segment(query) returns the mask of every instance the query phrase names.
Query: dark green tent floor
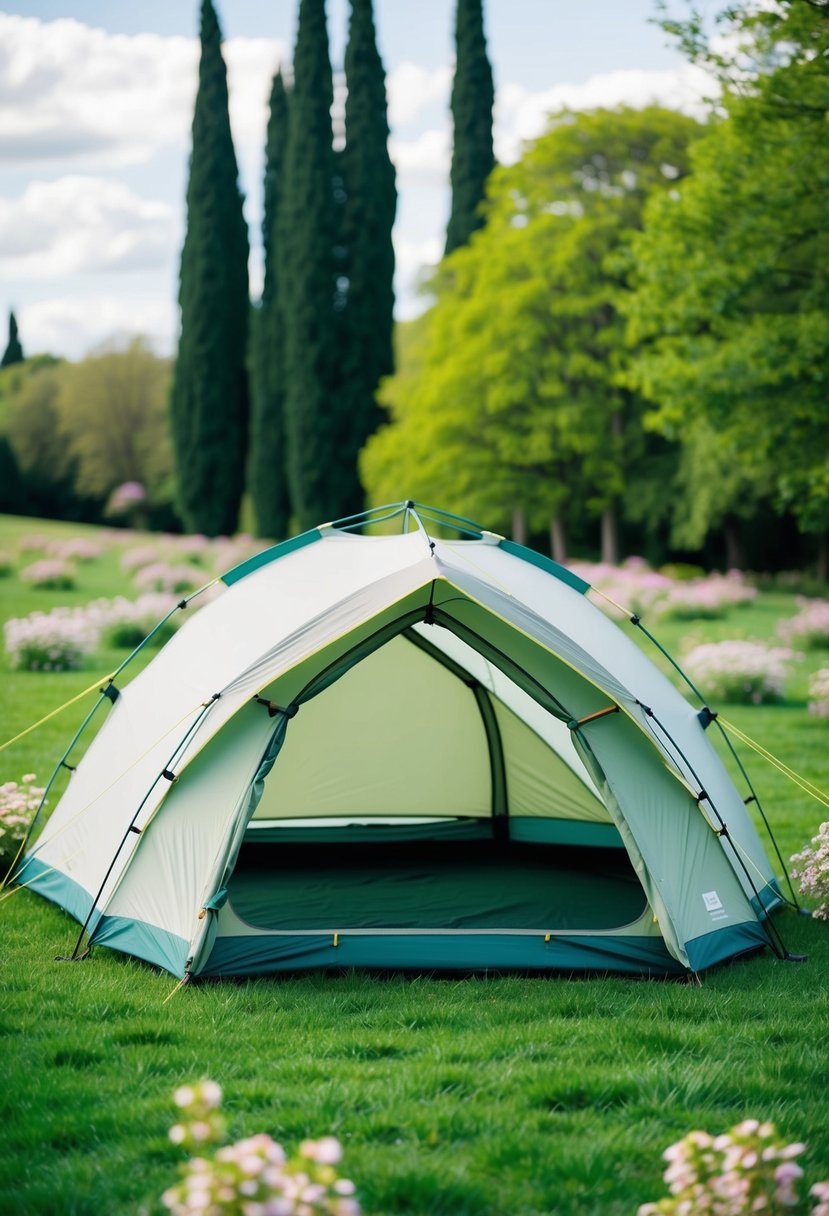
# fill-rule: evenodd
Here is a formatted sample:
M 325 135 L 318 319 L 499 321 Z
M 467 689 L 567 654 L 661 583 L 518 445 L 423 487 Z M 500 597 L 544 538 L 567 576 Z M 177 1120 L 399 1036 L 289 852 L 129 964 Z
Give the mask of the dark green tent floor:
M 229 886 L 229 900 L 237 916 L 255 928 L 286 931 L 365 929 L 474 929 L 599 930 L 626 926 L 642 915 L 645 897 L 624 849 L 587 849 L 481 841 L 452 844 L 441 841 L 391 844 L 297 844 L 244 846 Z

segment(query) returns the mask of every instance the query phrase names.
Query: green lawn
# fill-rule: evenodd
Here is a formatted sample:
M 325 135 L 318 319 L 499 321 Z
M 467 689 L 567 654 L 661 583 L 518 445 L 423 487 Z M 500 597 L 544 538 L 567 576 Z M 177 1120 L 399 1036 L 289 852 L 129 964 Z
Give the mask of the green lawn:
M 170 976 L 101 948 L 83 963 L 55 962 L 55 955 L 71 952 L 79 926 L 61 911 L 23 890 L 3 901 L 0 1027 L 4 1042 L 0 1129 L 0 1213 L 96 1215 L 161 1211 L 157 1196 L 173 1180 L 180 1153 L 167 1140 L 173 1088 L 186 1081 L 211 1076 L 222 1084 L 233 1135 L 268 1130 L 291 1148 L 303 1137 L 334 1133 L 345 1145 L 344 1171 L 355 1179 L 366 1213 L 632 1215 L 638 1203 L 662 1195 L 660 1150 L 695 1126 L 720 1132 L 747 1116 L 773 1119 L 788 1137 L 807 1141 L 809 1180 L 829 1177 L 829 931 L 825 923 L 783 912 L 776 920 L 790 951 L 809 955 L 808 964 L 783 963 L 768 953 L 708 973 L 702 985 L 610 979 L 488 977 L 439 979 L 351 974 L 193 986 L 164 1001 L 176 984 Z M 828 724 L 808 716 L 805 705 L 806 672 L 829 662 L 820 652 L 807 656 L 783 707 L 726 709 L 726 716 L 821 788 L 829 787 Z M 1 742 L 116 667 L 125 653 L 110 651 L 82 672 L 51 675 L 10 673 L 2 656 Z M 786 858 L 810 838 L 827 812 L 750 753 L 746 760 Z M 117 550 L 80 569 L 80 587 L 72 593 L 27 591 L 14 576 L 0 580 L 2 618 L 125 591 Z M 658 626 L 658 636 L 676 653 L 691 632 L 703 638 L 769 636 L 777 620 L 796 611 L 793 597 L 775 593 L 717 623 Z M 45 778 L 89 706 L 87 700 L 1 754 L 0 779 L 16 779 L 29 770 Z M 84 529 L 34 521 L 0 520 L 0 550 L 10 551 L 28 533 L 76 534 Z

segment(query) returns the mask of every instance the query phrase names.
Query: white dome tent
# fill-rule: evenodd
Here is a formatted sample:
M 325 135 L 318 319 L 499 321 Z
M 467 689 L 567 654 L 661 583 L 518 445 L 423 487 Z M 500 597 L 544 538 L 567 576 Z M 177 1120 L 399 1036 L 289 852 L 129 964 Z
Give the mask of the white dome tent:
M 587 583 L 553 561 L 465 521 L 409 502 L 315 529 L 264 552 L 223 575 L 226 591 L 186 622 L 134 680 L 108 686 L 109 711 L 44 829 L 25 854 L 15 879 L 62 906 L 81 922 L 89 945 L 108 945 L 188 978 L 355 966 L 400 969 L 592 971 L 671 976 L 694 971 L 780 941 L 767 914 L 783 901 L 771 865 L 740 796 L 705 732 L 712 715 L 689 704 L 617 624 L 586 599 Z M 400 519 L 397 534 L 359 534 L 367 525 Z

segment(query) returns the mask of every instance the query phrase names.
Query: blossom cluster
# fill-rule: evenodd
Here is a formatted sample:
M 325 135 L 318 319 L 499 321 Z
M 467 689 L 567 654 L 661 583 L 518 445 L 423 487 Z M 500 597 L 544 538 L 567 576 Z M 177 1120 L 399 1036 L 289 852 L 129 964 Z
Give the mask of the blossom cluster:
M 57 608 L 48 613 L 36 612 L 24 618 L 14 618 L 4 624 L 5 649 L 12 669 L 37 672 L 53 672 L 81 669 L 86 658 L 94 652 L 98 644 L 100 635 L 96 626 L 77 610 L 66 608 Z
M 45 558 L 23 568 L 20 572 L 20 578 L 36 588 L 43 589 L 70 589 L 75 586 L 76 578 L 74 569 L 68 562 L 59 558 Z
M 705 1213 L 715 1216 L 741 1216 L 759 1212 L 772 1216 L 798 1205 L 800 1201 L 798 1190 L 804 1172 L 796 1159 L 806 1150 L 802 1143 L 786 1143 L 780 1139 L 773 1123 L 747 1119 L 724 1134 L 714 1137 L 703 1131 L 693 1131 L 662 1154 L 668 1165 L 663 1176 L 672 1197 L 639 1206 L 637 1216 L 694 1216 Z M 821 1202 L 812 1215 L 827 1216 L 825 1201 L 829 1194 L 829 1183 L 821 1182 L 811 1189 L 811 1194 Z
M 171 593 L 181 593 L 196 590 L 204 581 L 204 577 L 194 566 L 187 564 L 171 565 L 165 562 L 155 562 L 139 568 L 133 580 L 138 590 Z
M 104 514 L 110 517 L 128 516 L 131 512 L 144 506 L 147 500 L 147 494 L 143 485 L 136 481 L 128 481 L 118 486 L 111 492 L 104 509 Z
M 819 832 L 804 849 L 790 858 L 793 868 L 791 872 L 793 879 L 799 881 L 801 893 L 821 901 L 812 915 L 820 919 L 829 920 L 829 822 L 825 822 L 820 825 Z
M 12 668 L 18 670 L 55 672 L 79 669 L 90 656 L 105 642 L 113 647 L 130 648 L 136 647 L 176 604 L 175 596 L 150 593 L 131 601 L 121 596 L 111 600 L 100 599 L 74 609 L 59 607 L 47 613 L 35 612 L 24 618 L 12 619 L 4 624 L 5 647 Z M 180 622 L 175 613 L 153 639 L 159 643 L 167 640 Z
M 829 668 L 820 668 L 810 676 L 808 688 L 808 710 L 810 714 L 820 717 L 829 717 Z
M 789 644 L 809 649 L 815 649 L 821 647 L 829 647 L 829 601 L 817 599 L 809 600 L 799 596 L 800 611 L 793 617 L 781 622 L 778 627 L 778 632 L 782 639 Z
M 694 647 L 683 659 L 683 669 L 708 699 L 718 701 L 759 704 L 782 699 L 790 665 L 798 656 L 788 648 L 770 647 L 759 641 L 730 640 L 714 643 L 707 643 Z
M 68 562 L 74 561 L 87 562 L 92 561 L 100 557 L 104 551 L 103 543 L 84 537 L 72 537 L 64 539 L 49 540 L 46 551 L 51 557 Z
M 11 863 L 39 806 L 46 789 L 36 786 L 36 774 L 25 774 L 19 783 L 11 780 L 0 785 L 0 860 L 5 868 Z
M 266 542 L 257 541 L 247 534 L 240 534 L 234 538 L 222 537 L 211 539 L 200 534 L 190 534 L 183 536 L 162 535 L 154 543 L 143 543 L 127 549 L 121 559 L 122 569 L 130 573 L 140 571 L 148 567 L 179 564 L 179 570 L 184 562 L 221 574 L 260 551 L 266 546 Z M 149 580 L 156 575 L 146 575 Z
M 588 582 L 594 590 L 596 603 L 611 615 L 618 616 L 620 611 L 607 601 L 612 601 L 627 613 L 651 614 L 681 619 L 717 619 L 734 607 L 752 602 L 758 594 L 756 588 L 747 583 L 739 571 L 688 578 L 675 578 L 676 570 L 654 571 L 643 558 L 631 557 L 619 566 L 575 562 L 570 564 L 570 569 Z
M 296 1155 L 289 1158 L 280 1144 L 264 1133 L 219 1148 L 210 1156 L 196 1156 L 183 1167 L 183 1181 L 163 1193 L 162 1204 L 176 1216 L 223 1216 L 361 1216 L 353 1181 L 338 1176 L 336 1169 L 343 1155 L 339 1142 L 332 1136 L 302 1142 Z M 180 1087 L 173 1096 L 182 1118 L 170 1129 L 170 1139 L 191 1151 L 204 1152 L 208 1146 L 221 1144 L 225 1137 L 225 1123 L 220 1111 L 222 1092 L 216 1082 L 206 1081 L 196 1085 Z

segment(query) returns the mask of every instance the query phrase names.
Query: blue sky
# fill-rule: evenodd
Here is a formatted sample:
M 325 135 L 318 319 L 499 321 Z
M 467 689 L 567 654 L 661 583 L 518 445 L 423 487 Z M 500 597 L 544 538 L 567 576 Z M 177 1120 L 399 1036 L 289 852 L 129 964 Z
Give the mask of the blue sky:
M 29 0 L 0 9 L 0 310 L 15 308 L 26 353 L 47 349 L 74 359 L 110 338 L 143 332 L 164 352 L 174 349 L 177 327 L 175 303 L 197 59 L 198 0 L 145 0 L 140 4 L 86 0 Z M 565 103 L 575 108 L 656 101 L 694 111 L 708 85 L 652 21 L 656 6 L 649 0 L 488 0 L 485 11 L 488 46 L 496 83 L 495 150 L 502 162 L 517 158 L 522 142 L 543 130 L 545 114 Z M 387 73 L 393 158 L 398 172 L 398 219 L 395 230 L 398 316 L 413 316 L 423 305 L 415 289 L 419 271 L 439 257 L 448 210 L 449 98 L 452 71 L 454 0 L 374 0 L 378 38 Z M 251 279 L 254 297 L 261 281 L 260 224 L 262 159 L 269 80 L 278 63 L 290 60 L 299 0 L 216 0 L 224 35 L 231 96 L 231 117 L 252 244 Z M 348 0 L 327 0 L 333 67 L 341 61 L 347 28 Z

